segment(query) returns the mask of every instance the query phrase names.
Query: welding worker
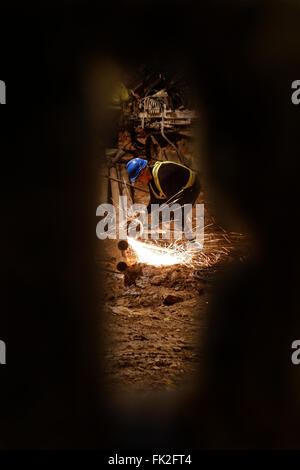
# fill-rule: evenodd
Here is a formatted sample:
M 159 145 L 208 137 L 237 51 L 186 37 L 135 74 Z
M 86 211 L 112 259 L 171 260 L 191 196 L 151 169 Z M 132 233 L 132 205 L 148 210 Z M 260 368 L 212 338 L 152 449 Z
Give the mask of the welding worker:
M 150 166 L 147 160 L 140 158 L 134 158 L 127 163 L 127 169 L 130 181 L 131 182 L 137 181 L 148 185 L 150 194 L 150 200 L 147 208 L 148 214 L 151 214 L 151 204 L 167 204 L 170 206 L 175 203 L 180 205 L 182 209 L 182 227 L 185 228 L 184 220 L 187 215 L 183 210 L 183 206 L 186 204 L 194 205 L 201 189 L 199 177 L 195 171 L 184 165 L 171 161 L 157 161 L 154 165 Z M 194 233 L 185 231 L 185 236 L 191 243 L 190 248 L 196 250 L 201 249 L 200 245 L 195 240 Z

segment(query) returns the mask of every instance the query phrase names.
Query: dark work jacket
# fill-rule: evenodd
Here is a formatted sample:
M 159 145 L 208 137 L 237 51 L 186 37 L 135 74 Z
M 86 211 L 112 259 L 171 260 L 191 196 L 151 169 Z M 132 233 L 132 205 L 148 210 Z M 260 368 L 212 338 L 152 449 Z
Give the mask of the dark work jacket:
M 193 185 L 189 188 L 185 189 L 177 196 L 175 196 L 188 182 L 190 175 L 190 170 L 186 167 L 171 161 L 161 166 L 158 171 L 158 177 L 160 185 L 167 198 L 162 199 L 155 196 L 154 192 L 160 195 L 160 190 L 156 185 L 153 177 L 148 184 L 150 195 L 150 200 L 147 209 L 149 214 L 151 211 L 151 204 L 158 204 L 160 205 L 167 202 L 171 197 L 170 205 L 175 202 L 181 205 L 190 203 L 193 204 L 200 190 L 200 185 L 198 176 L 197 175 Z M 153 165 L 149 169 L 152 176 L 153 176 Z

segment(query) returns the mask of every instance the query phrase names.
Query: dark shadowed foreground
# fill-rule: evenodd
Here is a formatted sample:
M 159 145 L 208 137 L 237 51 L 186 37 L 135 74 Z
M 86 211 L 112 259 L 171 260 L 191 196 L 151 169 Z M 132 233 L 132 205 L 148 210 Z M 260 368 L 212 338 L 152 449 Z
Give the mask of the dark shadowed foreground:
M 299 279 L 298 233 L 295 229 L 299 205 L 298 158 L 299 109 L 291 103 L 291 82 L 300 78 L 300 41 L 299 8 L 295 2 L 213 2 L 198 6 L 166 2 L 164 9 L 154 2 L 142 6 L 129 2 L 119 10 L 106 6 L 97 12 L 73 9 L 9 11 L 1 32 L 1 44 L 8 44 L 1 60 L 1 78 L 7 83 L 7 105 L 1 106 L 2 204 L 2 296 L 0 336 L 7 344 L 7 366 L 0 365 L 0 424 L 2 448 L 148 448 L 168 446 L 183 448 L 298 448 L 300 369 L 291 363 L 291 342 L 300 338 L 298 285 Z M 160 387 L 156 393 L 131 392 L 112 397 L 105 385 L 104 372 L 109 363 L 103 354 L 106 318 L 98 303 L 99 280 L 95 263 L 96 160 L 103 154 L 104 140 L 109 124 L 98 102 L 98 126 L 92 125 L 85 106 L 84 82 L 89 61 L 108 57 L 132 67 L 144 60 L 154 68 L 181 67 L 192 77 L 205 114 L 206 150 L 199 164 L 205 174 L 208 198 L 213 204 L 218 222 L 227 230 L 250 233 L 255 242 L 254 254 L 243 264 L 229 266 L 218 280 L 208 307 L 201 362 L 192 385 L 170 391 Z M 166 25 L 169 34 L 141 34 L 159 7 L 159 25 Z

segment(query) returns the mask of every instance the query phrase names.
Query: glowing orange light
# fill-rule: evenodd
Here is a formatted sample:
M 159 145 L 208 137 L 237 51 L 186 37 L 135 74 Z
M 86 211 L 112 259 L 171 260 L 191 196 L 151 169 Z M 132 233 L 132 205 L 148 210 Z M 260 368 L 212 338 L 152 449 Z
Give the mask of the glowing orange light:
M 135 254 L 138 262 L 147 264 L 155 266 L 169 266 L 177 264 L 188 264 L 191 260 L 192 257 L 191 254 L 181 249 L 177 248 L 173 245 L 170 247 L 163 247 L 143 242 L 130 237 L 128 237 L 128 242 Z
M 227 259 L 229 254 L 233 251 L 236 244 L 241 244 L 246 239 L 245 235 L 234 232 L 227 232 L 222 228 L 222 233 L 218 232 L 209 232 L 204 235 L 204 244 L 201 250 L 196 252 L 188 251 L 185 244 L 180 240 L 176 240 L 165 247 L 138 240 L 130 237 L 127 238 L 135 262 L 143 263 L 154 266 L 161 266 L 184 265 L 187 267 L 198 269 L 211 267 Z

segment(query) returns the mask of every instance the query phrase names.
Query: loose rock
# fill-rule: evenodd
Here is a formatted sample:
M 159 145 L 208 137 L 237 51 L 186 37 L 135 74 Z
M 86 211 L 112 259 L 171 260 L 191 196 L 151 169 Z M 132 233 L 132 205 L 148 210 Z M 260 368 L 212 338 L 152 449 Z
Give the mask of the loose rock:
M 179 302 L 183 301 L 183 298 L 175 295 L 169 294 L 164 298 L 163 304 L 164 303 L 166 305 L 172 305 Z

